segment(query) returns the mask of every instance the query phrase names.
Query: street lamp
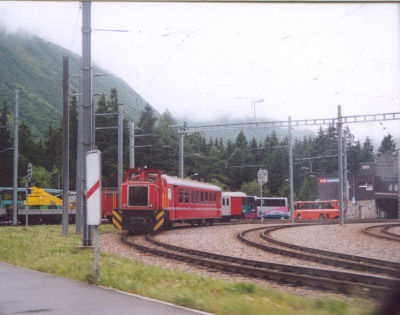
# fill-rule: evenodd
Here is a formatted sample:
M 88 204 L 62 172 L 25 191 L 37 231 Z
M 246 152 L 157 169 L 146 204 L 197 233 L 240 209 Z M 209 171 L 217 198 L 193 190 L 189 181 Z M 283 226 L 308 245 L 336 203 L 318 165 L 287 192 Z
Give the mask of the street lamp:
M 265 101 L 264 100 L 263 98 L 255 99 L 250 97 L 246 97 L 238 96 L 240 97 L 235 97 L 236 100 L 243 99 L 244 99 L 250 100 L 250 105 L 253 105 L 253 120 L 254 118 L 253 122 L 255 122 L 256 118 L 255 104 L 257 103 L 261 103 Z
M 253 122 L 257 121 L 256 120 L 256 103 L 260 103 L 264 102 L 264 99 L 259 99 L 255 100 L 252 100 L 253 106 L 254 115 L 254 119 Z

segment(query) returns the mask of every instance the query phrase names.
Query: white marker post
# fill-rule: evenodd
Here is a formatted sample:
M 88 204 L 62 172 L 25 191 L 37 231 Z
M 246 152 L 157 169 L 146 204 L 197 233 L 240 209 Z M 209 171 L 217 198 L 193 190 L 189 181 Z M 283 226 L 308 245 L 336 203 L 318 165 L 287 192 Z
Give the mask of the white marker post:
M 266 170 L 260 169 L 257 174 L 259 185 L 260 183 L 260 204 L 261 210 L 260 208 L 261 216 L 261 222 L 265 221 L 264 220 L 263 201 L 263 196 L 262 189 L 263 185 L 267 183 L 268 181 L 268 171 Z
M 86 155 L 86 166 L 87 164 L 86 173 L 86 189 L 87 211 L 87 225 L 91 225 L 94 226 L 95 237 L 94 260 L 94 279 L 95 283 L 98 279 L 99 273 L 99 267 L 98 269 L 99 261 L 98 238 L 98 226 L 101 222 L 101 151 L 97 150 L 88 151 Z

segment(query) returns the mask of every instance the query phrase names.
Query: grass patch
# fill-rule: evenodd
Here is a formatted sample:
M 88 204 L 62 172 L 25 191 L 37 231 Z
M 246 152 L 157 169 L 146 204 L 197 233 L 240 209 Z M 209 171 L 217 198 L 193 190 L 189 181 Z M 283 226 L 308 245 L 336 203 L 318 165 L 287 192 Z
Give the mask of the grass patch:
M 279 292 L 258 287 L 250 283 L 232 282 L 177 271 L 173 271 L 155 267 L 106 253 L 100 253 L 100 272 L 99 285 L 154 298 L 183 306 L 223 315 L 282 314 L 335 314 L 367 314 L 372 313 L 365 304 L 358 303 L 358 305 L 350 304 L 341 300 L 329 299 L 316 299 Z M 62 226 L 32 226 L 27 229 L 20 227 L 0 227 L 0 261 L 73 279 L 84 282 L 93 283 L 93 251 L 76 249 L 81 245 L 81 235 L 73 234 L 66 236 L 61 236 Z M 103 225 L 99 228 L 101 233 L 113 231 L 112 225 Z M 70 226 L 69 232 L 75 231 L 75 226 Z

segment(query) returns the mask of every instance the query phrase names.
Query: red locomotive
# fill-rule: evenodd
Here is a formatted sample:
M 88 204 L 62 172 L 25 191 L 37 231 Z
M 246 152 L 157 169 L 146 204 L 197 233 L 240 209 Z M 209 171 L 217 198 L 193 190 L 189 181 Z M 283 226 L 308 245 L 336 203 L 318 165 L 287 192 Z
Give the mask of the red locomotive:
M 203 224 L 208 223 L 212 224 L 214 220 L 220 218 L 222 214 L 221 199 L 221 190 L 218 186 L 197 181 L 169 176 L 158 170 L 146 168 L 134 168 L 126 171 L 125 178 L 121 188 L 121 194 L 120 209 L 113 210 L 113 223 L 115 227 L 121 230 L 127 230 L 137 232 L 154 232 L 158 230 L 163 226 L 171 225 L 176 221 Z

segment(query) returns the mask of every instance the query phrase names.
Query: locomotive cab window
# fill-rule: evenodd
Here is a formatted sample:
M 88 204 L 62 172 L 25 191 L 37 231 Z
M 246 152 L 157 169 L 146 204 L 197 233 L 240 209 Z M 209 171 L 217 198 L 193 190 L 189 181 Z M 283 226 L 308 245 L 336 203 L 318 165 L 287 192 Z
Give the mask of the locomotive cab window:
M 131 186 L 129 187 L 128 200 L 128 205 L 131 206 L 148 206 L 148 187 L 146 186 Z
M 146 181 L 148 181 L 154 183 L 158 183 L 158 175 L 154 173 L 147 173 L 146 176 Z

